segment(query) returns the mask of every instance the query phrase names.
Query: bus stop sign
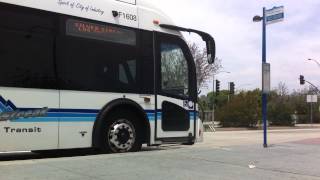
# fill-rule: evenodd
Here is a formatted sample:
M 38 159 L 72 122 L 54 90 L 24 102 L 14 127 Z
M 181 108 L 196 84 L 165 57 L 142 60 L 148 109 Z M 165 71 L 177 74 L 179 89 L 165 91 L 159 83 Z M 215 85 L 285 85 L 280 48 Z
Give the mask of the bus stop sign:
M 278 6 L 280 7 L 275 7 L 271 9 L 267 10 L 266 11 L 266 24 L 271 24 L 279 22 L 284 20 L 284 6 Z

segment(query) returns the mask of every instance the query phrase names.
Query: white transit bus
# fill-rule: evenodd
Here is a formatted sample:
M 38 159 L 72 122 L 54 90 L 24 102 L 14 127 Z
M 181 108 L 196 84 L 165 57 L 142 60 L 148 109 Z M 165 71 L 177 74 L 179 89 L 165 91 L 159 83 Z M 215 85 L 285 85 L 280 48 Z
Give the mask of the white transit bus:
M 34 151 L 81 148 L 96 148 L 106 152 L 122 152 L 137 151 L 141 149 L 142 144 L 157 145 L 168 143 L 177 143 L 192 144 L 202 137 L 202 125 L 197 113 L 197 94 L 196 71 L 193 58 L 181 32 L 191 32 L 199 34 L 206 43 L 208 54 L 208 63 L 213 63 L 215 55 L 215 40 L 205 32 L 175 26 L 167 16 L 144 0 L 0 0 L 0 151 L 21 151 L 30 150 Z

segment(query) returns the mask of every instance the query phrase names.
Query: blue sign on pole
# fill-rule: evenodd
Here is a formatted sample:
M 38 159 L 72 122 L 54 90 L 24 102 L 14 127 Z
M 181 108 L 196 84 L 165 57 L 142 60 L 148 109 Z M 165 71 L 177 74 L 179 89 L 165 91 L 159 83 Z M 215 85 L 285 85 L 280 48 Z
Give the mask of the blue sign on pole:
M 278 6 L 280 7 L 275 7 L 271 9 L 265 11 L 266 19 L 266 23 L 267 25 L 270 24 L 276 23 L 284 20 L 284 6 Z

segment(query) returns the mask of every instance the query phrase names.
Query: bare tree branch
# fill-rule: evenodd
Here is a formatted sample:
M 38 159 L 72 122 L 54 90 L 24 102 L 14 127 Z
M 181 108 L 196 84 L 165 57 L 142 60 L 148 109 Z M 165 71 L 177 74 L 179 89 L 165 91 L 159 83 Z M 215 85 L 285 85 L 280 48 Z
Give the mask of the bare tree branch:
M 277 90 L 276 90 L 278 95 L 281 96 L 287 96 L 289 93 L 288 87 L 287 87 L 286 83 L 282 82 L 279 82 Z
M 215 59 L 215 63 L 212 65 L 207 63 L 207 53 L 205 47 L 204 49 L 198 48 L 200 47 L 196 44 L 194 43 L 190 43 L 188 44 L 192 55 L 193 55 L 195 62 L 197 74 L 197 83 L 198 89 L 205 88 L 209 87 L 208 86 L 208 81 L 212 78 L 214 73 L 218 72 L 222 67 L 221 63 L 221 59 L 217 58 Z

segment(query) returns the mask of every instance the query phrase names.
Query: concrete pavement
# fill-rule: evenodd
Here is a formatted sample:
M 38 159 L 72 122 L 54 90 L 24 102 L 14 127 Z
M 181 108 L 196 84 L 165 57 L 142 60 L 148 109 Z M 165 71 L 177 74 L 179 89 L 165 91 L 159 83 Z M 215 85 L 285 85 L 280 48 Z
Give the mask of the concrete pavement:
M 262 132 L 258 131 L 221 132 L 205 134 L 206 142 L 192 146 L 169 146 L 145 148 L 143 152 L 122 154 L 116 154 L 98 155 L 92 154 L 86 155 L 85 152 L 78 152 L 74 154 L 67 154 L 67 157 L 45 157 L 34 154 L 27 153 L 18 155 L 16 154 L 4 154 L 0 155 L 0 159 L 5 160 L 0 162 L 0 180 L 41 179 L 68 179 L 72 180 L 77 179 L 99 179 L 168 179 L 227 179 L 225 180 L 243 179 L 320 179 L 320 173 L 319 169 L 320 159 L 320 133 L 316 130 L 312 129 L 310 130 L 283 130 L 271 131 L 269 140 L 273 143 L 268 149 L 263 149 L 260 140 Z M 27 160 L 20 160 L 24 157 Z
M 211 133 L 205 133 L 204 135 L 205 143 L 199 144 L 197 145 L 200 146 L 214 147 L 227 146 L 244 145 L 263 144 L 263 130 L 249 130 L 247 131 L 225 131 L 217 132 L 213 134 Z M 310 129 L 293 129 L 271 130 L 268 131 L 268 144 L 276 144 L 283 143 L 300 140 L 305 139 L 320 138 L 320 129 L 316 128 L 316 129 L 312 128 Z

